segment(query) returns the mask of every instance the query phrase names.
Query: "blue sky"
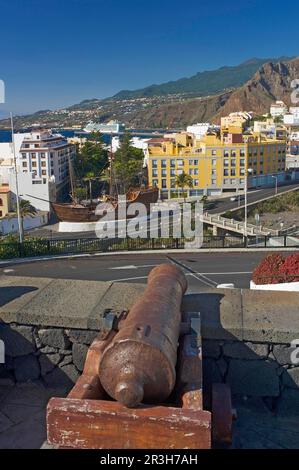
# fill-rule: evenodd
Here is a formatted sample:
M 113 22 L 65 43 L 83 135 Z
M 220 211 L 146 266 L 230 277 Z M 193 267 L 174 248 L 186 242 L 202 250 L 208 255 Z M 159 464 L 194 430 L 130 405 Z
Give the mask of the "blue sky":
M 122 89 L 133 89 L 190 75 L 203 70 L 212 69 L 225 65 L 234 65 L 253 57 L 270 57 L 299 55 L 298 49 L 299 35 L 296 20 L 299 14 L 299 4 L 293 1 L 259 0 L 220 1 L 216 0 L 149 0 L 0 0 L 0 78 L 6 82 L 6 103 L 0 105 L 0 112 L 11 110 L 16 113 L 24 113 L 42 109 L 63 107 L 89 98 L 110 96 Z

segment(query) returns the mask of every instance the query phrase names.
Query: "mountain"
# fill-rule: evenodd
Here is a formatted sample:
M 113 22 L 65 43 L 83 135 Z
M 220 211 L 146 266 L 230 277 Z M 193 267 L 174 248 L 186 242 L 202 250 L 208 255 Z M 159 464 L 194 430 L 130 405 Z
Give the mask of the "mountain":
M 89 120 L 96 120 L 100 122 L 105 122 L 111 119 L 116 119 L 125 123 L 127 127 L 136 128 L 184 128 L 188 125 L 197 122 L 209 121 L 218 123 L 221 117 L 235 111 L 253 111 L 258 114 L 268 112 L 271 103 L 276 100 L 283 100 L 286 104 L 291 105 L 291 81 L 299 77 L 299 57 L 293 59 L 273 60 L 264 63 L 264 59 L 251 59 L 236 67 L 223 67 L 217 71 L 204 72 L 193 77 L 202 77 L 197 80 L 210 91 L 206 96 L 195 96 L 184 89 L 184 93 L 172 93 L 136 98 L 117 99 L 114 97 L 101 100 L 95 98 L 83 101 L 68 108 L 54 111 L 43 111 L 27 116 L 20 116 L 15 119 L 15 129 L 23 129 L 35 125 L 47 126 L 55 128 L 76 126 L 80 127 L 85 125 Z M 0 128 L 9 128 L 9 120 L 1 120 Z M 229 83 L 236 83 L 237 77 L 242 83 L 237 87 L 225 86 Z M 254 71 L 248 79 L 244 80 L 244 76 L 249 73 L 250 66 Z M 206 78 L 205 85 L 202 76 L 214 77 L 214 82 Z M 215 89 L 220 86 L 222 90 L 216 94 Z M 193 79 L 183 79 L 171 84 Z M 215 85 L 218 73 L 218 86 Z M 142 93 L 138 90 L 131 93 Z M 243 69 L 244 75 L 239 74 Z
M 153 85 L 140 89 L 131 91 L 129 90 L 122 90 L 111 98 L 118 99 L 128 99 L 158 96 L 173 94 L 187 94 L 190 96 L 206 96 L 218 93 L 222 91 L 238 87 L 242 85 L 251 78 L 254 73 L 264 64 L 268 62 L 273 62 L 273 63 L 290 60 L 290 57 L 282 57 L 275 59 L 264 59 L 254 58 L 235 66 L 225 66 L 216 70 L 200 72 L 189 78 L 183 78 L 158 85 Z

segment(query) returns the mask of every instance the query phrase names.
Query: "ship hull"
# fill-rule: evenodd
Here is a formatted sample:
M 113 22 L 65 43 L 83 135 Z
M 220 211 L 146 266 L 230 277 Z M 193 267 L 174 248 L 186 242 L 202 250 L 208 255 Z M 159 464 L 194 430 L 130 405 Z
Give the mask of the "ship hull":
M 52 203 L 52 207 L 59 221 L 64 222 L 98 222 L 106 213 L 100 215 L 96 213 L 96 206 L 83 206 L 65 203 Z M 159 192 L 157 188 L 151 188 L 143 190 L 130 189 L 126 195 L 127 203 L 127 208 L 134 203 L 141 203 L 145 206 L 147 213 L 149 213 L 151 204 L 157 203 Z M 117 204 L 113 203 L 115 209 L 112 209 L 111 204 L 104 203 L 103 210 L 105 210 L 108 206 L 108 210 L 115 211 L 115 216 L 117 220 Z

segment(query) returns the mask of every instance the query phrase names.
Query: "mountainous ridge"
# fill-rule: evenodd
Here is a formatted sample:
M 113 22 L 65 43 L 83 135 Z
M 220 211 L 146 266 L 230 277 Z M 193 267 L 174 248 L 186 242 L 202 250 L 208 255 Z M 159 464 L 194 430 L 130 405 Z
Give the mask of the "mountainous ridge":
M 221 117 L 235 111 L 253 111 L 259 115 L 269 111 L 270 104 L 276 100 L 283 100 L 287 105 L 291 105 L 291 81 L 299 76 L 299 57 L 288 60 L 277 61 L 277 59 L 264 63 L 245 81 L 239 87 L 228 89 L 224 88 L 217 93 L 211 93 L 206 96 L 193 96 L 187 93 L 183 94 L 172 94 L 142 98 L 121 99 L 113 97 L 100 100 L 95 98 L 86 100 L 60 111 L 40 111 L 28 116 L 20 116 L 15 119 L 16 128 L 30 127 L 37 122 L 50 127 L 67 127 L 75 125 L 81 126 L 91 119 L 104 122 L 110 119 L 116 119 L 125 123 L 127 127 L 144 128 L 182 128 L 189 124 L 206 121 L 219 122 Z M 256 66 L 262 59 L 250 59 L 243 64 Z M 1 120 L 0 127 L 9 127 L 9 120 Z M 223 66 L 220 70 L 231 71 L 232 67 Z

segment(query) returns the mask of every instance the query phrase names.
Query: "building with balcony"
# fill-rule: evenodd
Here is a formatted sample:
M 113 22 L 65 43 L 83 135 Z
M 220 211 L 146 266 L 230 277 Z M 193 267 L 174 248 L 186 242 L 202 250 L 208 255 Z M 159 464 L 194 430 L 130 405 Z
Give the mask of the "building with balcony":
M 76 146 L 69 143 L 65 137 L 60 134 L 56 134 L 49 130 L 35 130 L 30 133 L 18 134 L 14 134 L 19 191 L 20 196 L 24 199 L 28 200 L 36 209 L 43 211 L 50 211 L 50 202 L 63 200 L 69 191 L 69 168 L 70 162 L 74 159 L 76 152 Z M 0 144 L 0 182 L 9 184 L 12 192 L 16 194 L 16 183 L 13 150 L 12 143 Z
M 244 190 L 245 176 L 246 170 L 251 169 L 252 179 L 266 175 L 278 174 L 285 171 L 286 147 L 285 141 L 269 138 L 257 133 L 234 133 L 224 131 L 220 132 L 209 132 L 201 139 L 197 139 L 186 133 L 182 135 L 177 133 L 174 137 L 148 140 L 148 167 L 149 183 L 160 188 L 162 197 L 166 198 L 177 192 L 175 181 L 176 176 L 184 172 L 192 176 L 193 184 L 192 189 L 187 188 L 189 196 L 208 195 L 218 195 L 224 192 L 236 192 Z

